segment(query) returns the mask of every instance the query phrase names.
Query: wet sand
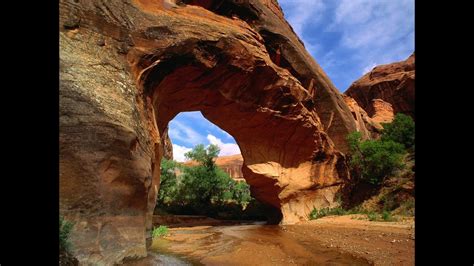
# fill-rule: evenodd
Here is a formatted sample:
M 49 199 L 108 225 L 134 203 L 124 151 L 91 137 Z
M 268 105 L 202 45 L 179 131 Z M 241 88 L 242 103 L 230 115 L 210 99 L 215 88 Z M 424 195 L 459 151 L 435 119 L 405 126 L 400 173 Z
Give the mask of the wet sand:
M 359 220 L 357 215 L 327 217 L 294 225 L 279 226 L 259 224 L 222 225 L 180 227 L 170 228 L 169 234 L 165 237 L 153 240 L 148 258 L 128 265 L 375 265 L 414 265 L 414 220 L 410 219 L 400 222 L 373 222 L 365 220 Z
M 332 265 L 339 264 L 362 265 L 369 265 L 368 261 L 338 250 L 327 248 L 314 239 L 307 239 L 288 232 L 284 227 L 268 225 L 236 225 L 232 226 L 200 226 L 184 228 L 172 228 L 169 235 L 162 239 L 155 239 L 150 249 L 158 253 L 181 255 L 191 260 L 193 264 L 214 265 Z

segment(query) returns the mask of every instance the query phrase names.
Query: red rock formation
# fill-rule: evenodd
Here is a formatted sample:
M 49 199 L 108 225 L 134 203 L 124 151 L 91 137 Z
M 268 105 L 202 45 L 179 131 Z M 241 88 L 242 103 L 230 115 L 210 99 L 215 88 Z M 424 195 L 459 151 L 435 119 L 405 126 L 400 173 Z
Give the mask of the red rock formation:
M 168 122 L 177 114 L 184 111 L 201 111 L 206 118 L 234 136 L 241 149 L 244 160 L 242 172 L 256 198 L 281 211 L 282 223 L 293 223 L 306 219 L 311 209 L 336 205 L 335 194 L 349 178 L 344 156 L 338 150 L 346 151 L 345 136 L 357 127 L 348 106 L 284 19 L 281 10 L 275 0 L 219 1 L 126 0 L 122 1 L 60 0 L 60 213 L 76 223 L 71 236 L 75 255 L 82 264 L 112 264 L 125 258 L 146 255 L 145 240 L 152 225 L 152 216 L 159 187 L 160 161 L 166 150 L 166 134 Z M 278 65 L 272 61 L 279 49 L 280 53 Z
M 413 53 L 409 58 L 404 61 L 394 63 L 375 67 L 372 71 L 366 74 L 352 84 L 344 94 L 353 98 L 371 117 L 375 117 L 376 108 L 386 108 L 372 102 L 375 99 L 379 99 L 391 104 L 395 113 L 400 112 L 411 116 L 415 120 L 415 54 Z M 388 120 L 387 116 L 381 120 Z
M 349 107 L 354 118 L 357 126 L 356 130 L 362 133 L 362 138 L 364 139 L 377 138 L 380 134 L 383 128 L 382 123 L 388 123 L 392 121 L 394 117 L 394 112 L 392 107 L 390 103 L 385 102 L 380 99 L 372 99 L 372 107 L 374 111 L 374 115 L 370 117 L 365 110 L 360 107 L 354 99 L 346 95 L 343 95 L 344 99 Z
M 242 172 L 243 158 L 241 154 L 237 154 L 235 155 L 225 156 L 221 156 L 216 159 L 216 165 L 225 171 L 232 178 L 238 181 L 243 180 L 244 180 L 243 174 Z
M 374 115 L 373 113 L 372 120 L 376 123 L 380 123 L 378 124 L 385 123 L 391 123 L 394 118 L 394 113 L 395 113 L 391 104 L 386 102 L 381 99 L 373 99 L 372 102 L 372 108 Z
M 162 142 L 163 143 L 162 148 L 163 146 L 163 157 L 169 160 L 172 160 L 173 158 L 173 149 L 171 141 L 168 134 L 168 131 L 165 131 Z
M 375 122 L 366 112 L 365 110 L 360 107 L 354 99 L 346 95 L 342 95 L 351 112 L 356 122 L 356 131 L 361 132 L 363 139 L 368 139 L 373 138 L 380 133 L 378 132 L 383 128 L 380 124 Z

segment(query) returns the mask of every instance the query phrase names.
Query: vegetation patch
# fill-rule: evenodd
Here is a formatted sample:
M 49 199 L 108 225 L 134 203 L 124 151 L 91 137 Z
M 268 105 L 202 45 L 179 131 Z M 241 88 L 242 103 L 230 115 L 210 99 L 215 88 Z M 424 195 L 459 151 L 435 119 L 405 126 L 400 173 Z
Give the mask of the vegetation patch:
M 381 184 L 388 175 L 393 173 L 397 169 L 401 169 L 403 166 L 402 161 L 405 151 L 403 145 L 390 140 L 386 141 L 376 140 L 371 140 L 361 141 L 361 132 L 353 132 L 348 137 L 348 141 L 350 145 L 350 165 L 354 174 L 359 177 L 360 180 L 376 185 Z
M 60 216 L 59 221 L 59 249 L 63 251 L 70 252 L 71 246 L 70 239 L 69 241 L 70 233 L 73 227 L 73 223 L 65 220 L 62 216 Z
M 401 113 L 397 113 L 394 119 L 391 123 L 382 123 L 383 128 L 384 128 L 382 133 L 381 140 L 384 141 L 393 141 L 402 144 L 407 149 L 414 149 L 415 143 L 415 124 L 413 120 L 410 116 L 405 115 Z
M 338 207 L 334 208 L 324 208 L 317 210 L 319 209 L 314 208 L 311 212 L 308 219 L 313 220 L 327 216 L 334 215 L 342 215 L 347 214 L 347 211 L 342 208 Z
M 358 204 L 357 210 L 349 211 L 365 214 L 368 219 L 374 221 L 391 221 L 395 219 L 392 215 L 404 215 L 409 216 L 414 215 L 414 191 L 415 163 L 414 159 L 415 147 L 415 125 L 411 117 L 401 114 L 397 114 L 391 123 L 384 123 L 380 138 L 376 140 L 362 140 L 359 132 L 350 133 L 347 138 L 350 148 L 348 156 L 351 173 L 354 181 L 354 187 L 348 201 L 353 206 Z
M 79 264 L 78 260 L 73 256 L 71 252 L 72 246 L 70 242 L 70 234 L 74 224 L 72 222 L 66 221 L 61 215 L 59 218 L 59 265 L 67 265 L 69 266 L 74 265 L 74 266 Z
M 358 214 L 364 214 L 369 221 L 384 221 L 389 222 L 398 220 L 391 215 L 393 214 L 389 211 L 377 212 L 364 209 L 360 206 L 356 207 L 348 210 L 346 210 L 340 207 L 332 208 L 313 209 L 309 216 L 309 219 L 312 220 L 318 219 L 327 216 L 335 215 L 339 216 L 341 215 Z M 365 218 L 357 217 L 356 219 L 361 220 Z
M 160 227 L 154 227 L 152 231 L 152 238 L 162 237 L 167 235 L 169 231 L 168 227 L 163 225 L 158 226 Z
M 415 126 L 411 117 L 399 113 L 395 117 L 392 123 L 383 123 L 384 128 L 379 140 L 362 140 L 362 136 L 360 132 L 353 132 L 346 137 L 350 148 L 350 154 L 349 152 L 351 170 L 352 174 L 362 181 L 379 186 L 386 178 L 397 170 L 402 170 L 404 167 L 403 160 L 408 151 L 414 153 Z
M 245 181 L 237 181 L 232 178 L 215 164 L 215 159 L 219 153 L 219 147 L 215 145 L 206 146 L 199 144 L 190 151 L 185 154 L 186 158 L 197 162 L 198 166 L 186 166 L 175 161 L 171 160 L 162 159 L 161 166 L 161 175 L 160 188 L 157 200 L 157 206 L 156 213 L 171 214 L 205 215 L 216 218 L 227 219 L 259 219 L 264 218 L 261 206 L 251 196 L 250 187 Z

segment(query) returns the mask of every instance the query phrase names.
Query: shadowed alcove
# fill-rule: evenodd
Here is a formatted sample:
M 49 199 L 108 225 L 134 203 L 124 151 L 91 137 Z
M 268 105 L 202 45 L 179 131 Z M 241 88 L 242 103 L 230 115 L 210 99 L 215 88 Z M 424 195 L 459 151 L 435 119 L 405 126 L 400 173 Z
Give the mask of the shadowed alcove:
M 167 136 L 168 123 L 180 112 L 200 111 L 204 117 L 233 136 L 240 147 L 244 161 L 242 172 L 256 199 L 281 211 L 276 222 L 286 218 L 285 222 L 303 219 L 312 208 L 320 188 L 326 184 L 334 186 L 334 178 L 338 177 L 337 169 L 345 170 L 332 146 L 328 145 L 328 138 L 318 127 L 318 118 L 315 112 L 309 111 L 306 105 L 312 106 L 311 96 L 289 72 L 274 65 L 269 58 L 256 58 L 245 52 L 247 48 L 240 43 L 222 40 L 217 42 L 191 42 L 178 46 L 171 47 L 169 51 L 158 54 L 142 56 L 138 64 L 138 79 L 143 89 L 145 101 L 150 102 L 153 112 L 152 118 L 156 124 L 156 128 L 160 136 Z M 159 167 L 161 155 L 159 151 L 153 163 L 153 184 L 159 186 Z M 241 52 L 241 56 L 227 56 Z M 327 163 L 334 167 L 326 167 Z M 163 138 L 160 145 L 164 146 Z

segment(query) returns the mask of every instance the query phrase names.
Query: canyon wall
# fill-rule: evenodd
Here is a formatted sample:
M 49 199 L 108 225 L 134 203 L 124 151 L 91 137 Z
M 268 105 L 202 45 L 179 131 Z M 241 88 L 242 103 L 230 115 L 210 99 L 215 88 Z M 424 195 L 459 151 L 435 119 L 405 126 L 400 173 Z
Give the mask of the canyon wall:
M 390 111 L 384 111 L 382 110 L 392 108 L 394 113 L 402 113 L 411 116 L 415 121 L 415 52 L 405 60 L 389 64 L 377 66 L 368 73 L 364 75 L 350 86 L 344 94 L 354 99 L 360 107 L 364 109 L 370 117 L 377 117 L 377 119 L 386 121 Z M 388 107 L 383 102 L 390 104 L 392 107 Z
M 286 224 L 305 220 L 313 207 L 336 206 L 335 195 L 350 179 L 343 151 L 347 151 L 345 136 L 356 129 L 356 123 L 347 104 L 323 71 L 310 55 L 284 18 L 280 7 L 274 0 L 217 0 L 213 1 L 131 0 L 120 1 L 60 0 L 60 213 L 75 223 L 71 238 L 74 256 L 83 264 L 110 264 L 120 262 L 126 257 L 146 257 L 146 239 L 149 235 L 159 184 L 161 158 L 172 156 L 167 134 L 168 122 L 181 111 L 201 111 L 206 118 L 231 134 L 239 145 L 244 160 L 242 170 L 243 176 L 250 185 L 253 196 L 281 212 L 281 223 Z

